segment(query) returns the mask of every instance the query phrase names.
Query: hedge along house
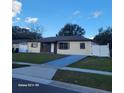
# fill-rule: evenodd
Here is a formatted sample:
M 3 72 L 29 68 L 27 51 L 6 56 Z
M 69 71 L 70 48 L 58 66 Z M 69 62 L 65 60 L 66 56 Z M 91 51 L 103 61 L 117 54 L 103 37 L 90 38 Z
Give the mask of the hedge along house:
M 19 42 L 18 43 L 19 52 L 37 53 L 51 53 L 60 54 L 75 55 L 88 55 L 93 56 L 91 55 L 102 56 L 109 56 L 109 49 L 110 48 L 106 47 L 107 49 L 104 51 L 107 51 L 106 53 L 101 53 L 105 55 L 98 54 L 100 53 L 97 52 L 101 52 L 100 49 L 93 48 L 94 44 L 94 42 L 90 39 L 86 38 L 82 36 L 56 36 L 58 37 L 53 37 L 43 38 L 40 40 L 27 40 Z M 15 48 L 15 46 L 18 46 L 14 44 L 13 45 L 14 47 L 12 48 Z M 103 46 L 101 50 L 105 50 L 103 49 L 104 48 Z M 103 52 L 105 52 L 103 51 L 102 51 Z

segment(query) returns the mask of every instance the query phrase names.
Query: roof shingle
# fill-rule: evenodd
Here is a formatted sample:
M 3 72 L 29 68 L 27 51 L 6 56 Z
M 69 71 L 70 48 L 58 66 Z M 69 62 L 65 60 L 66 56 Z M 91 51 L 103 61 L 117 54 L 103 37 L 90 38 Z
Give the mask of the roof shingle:
M 86 38 L 82 36 L 59 36 L 55 37 L 50 37 L 44 38 L 37 40 L 13 40 L 13 43 L 17 43 L 28 42 L 52 42 L 65 41 L 92 41 L 92 39 Z

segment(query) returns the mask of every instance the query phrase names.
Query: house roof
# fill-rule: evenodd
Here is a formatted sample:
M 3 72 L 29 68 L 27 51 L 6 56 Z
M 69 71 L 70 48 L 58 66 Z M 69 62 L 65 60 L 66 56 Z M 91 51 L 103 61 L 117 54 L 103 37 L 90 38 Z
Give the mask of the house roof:
M 40 41 L 45 42 L 51 42 L 64 41 L 93 41 L 90 39 L 86 38 L 82 36 L 58 36 L 56 37 L 52 37 L 44 38 Z
M 12 40 L 12 43 L 15 44 L 26 42 L 28 40 Z
M 33 40 L 25 39 L 27 40 L 23 39 L 19 39 L 21 40 L 12 40 L 12 43 L 15 44 L 27 42 L 41 42 L 41 40 Z
M 26 42 L 53 42 L 66 41 L 92 41 L 92 39 L 86 38 L 82 36 L 59 36 L 55 37 L 50 37 L 44 38 L 37 40 L 14 40 L 12 41 L 14 44 Z

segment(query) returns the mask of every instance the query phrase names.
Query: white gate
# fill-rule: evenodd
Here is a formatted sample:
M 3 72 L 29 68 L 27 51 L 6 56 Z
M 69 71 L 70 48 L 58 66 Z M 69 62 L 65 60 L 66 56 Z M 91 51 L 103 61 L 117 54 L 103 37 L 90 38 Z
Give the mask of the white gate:
M 19 45 L 19 52 L 25 53 L 28 52 L 28 48 L 26 43 L 22 43 L 20 44 Z
M 110 57 L 109 46 L 110 45 L 92 45 L 92 55 L 97 56 L 106 57 Z

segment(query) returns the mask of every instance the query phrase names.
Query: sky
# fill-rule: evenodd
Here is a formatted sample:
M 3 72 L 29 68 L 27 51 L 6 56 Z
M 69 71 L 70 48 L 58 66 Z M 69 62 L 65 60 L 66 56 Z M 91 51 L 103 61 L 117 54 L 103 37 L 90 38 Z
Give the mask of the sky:
M 13 4 L 12 13 L 13 25 L 15 26 L 26 27 L 30 24 L 32 23 L 35 24 L 40 24 L 43 28 L 43 37 L 48 37 L 55 36 L 64 25 L 68 23 L 77 24 L 83 28 L 85 29 L 86 33 L 84 36 L 89 38 L 93 38 L 97 33 L 98 35 L 98 29 L 102 27 L 105 28 L 109 26 L 112 26 L 112 0 L 13 0 L 12 6 Z

